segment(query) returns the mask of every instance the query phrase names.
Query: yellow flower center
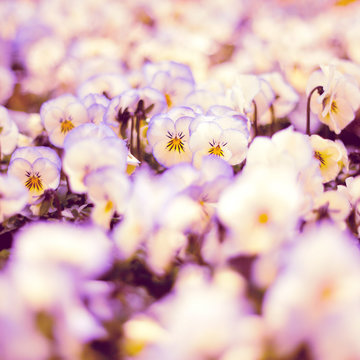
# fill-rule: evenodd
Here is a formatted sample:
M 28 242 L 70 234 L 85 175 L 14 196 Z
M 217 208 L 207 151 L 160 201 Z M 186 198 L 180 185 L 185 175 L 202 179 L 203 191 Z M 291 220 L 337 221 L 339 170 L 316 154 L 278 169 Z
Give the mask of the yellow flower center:
M 168 149 L 168 151 L 178 151 L 179 153 L 184 152 L 185 152 L 183 139 L 185 135 L 181 132 L 173 136 L 173 134 L 168 131 L 167 137 L 170 138 L 166 146 L 166 149 Z
M 220 143 L 216 143 L 215 140 L 212 140 L 212 142 L 209 142 L 210 148 L 208 151 L 209 154 L 211 155 L 220 156 L 218 157 L 223 157 L 224 155 L 222 147 L 220 145 Z M 224 146 L 226 146 L 227 143 L 222 143 L 221 145 Z
M 170 96 L 167 92 L 164 96 L 165 96 L 166 102 L 169 109 L 172 105 L 173 104 Z
M 105 210 L 104 208 L 105 213 L 106 213 L 110 212 L 113 208 L 113 206 L 114 206 L 112 201 L 110 200 L 108 200 L 105 206 Z
M 268 214 L 264 212 L 262 214 L 261 212 L 258 216 L 258 223 L 262 224 L 266 224 L 268 222 L 269 218 Z
M 31 174 L 31 173 L 27 171 L 26 174 L 26 175 L 28 178 L 25 183 L 25 185 L 30 191 L 34 190 L 39 192 L 39 191 L 43 190 L 43 185 L 41 179 L 41 175 L 40 177 L 39 173 Z
M 217 147 L 211 147 L 208 152 L 209 154 L 222 157 L 224 156 L 223 152 L 220 146 L 220 145 L 215 146 Z
M 337 114 L 339 111 L 337 104 L 335 100 L 333 100 L 330 105 L 330 109 L 329 112 L 331 112 L 335 114 Z M 328 95 L 323 101 L 323 108 L 327 107 L 330 101 L 330 97 Z M 327 113 L 327 116 L 329 116 L 329 113 Z
M 358 0 L 339 0 L 334 4 L 337 6 L 346 6 Z
M 338 107 L 335 101 L 332 101 L 331 106 L 331 112 L 335 113 L 336 115 L 338 112 Z
M 314 153 L 314 157 L 320 161 L 320 168 L 324 167 L 326 165 L 325 160 L 325 156 L 321 153 L 319 151 L 315 151 Z
M 61 133 L 65 134 L 67 133 L 74 128 L 74 126 L 72 122 L 71 121 L 71 120 L 66 119 L 62 121 L 61 122 Z

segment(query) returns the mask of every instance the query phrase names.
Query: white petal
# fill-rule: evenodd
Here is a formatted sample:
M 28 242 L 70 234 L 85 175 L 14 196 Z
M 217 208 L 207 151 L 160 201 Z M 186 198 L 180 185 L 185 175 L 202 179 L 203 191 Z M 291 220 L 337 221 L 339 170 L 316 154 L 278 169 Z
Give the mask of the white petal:
M 69 120 L 71 120 L 75 127 L 76 126 L 85 123 L 89 121 L 87 111 L 85 107 L 82 103 L 78 102 L 74 102 L 76 103 L 69 104 L 64 111 L 65 118 Z
M 60 179 L 60 172 L 56 164 L 45 158 L 41 158 L 37 160 L 36 160 L 33 165 L 33 171 L 39 173 L 45 189 L 48 188 L 55 189 L 58 187 Z
M 19 158 L 10 162 L 8 170 L 8 174 L 17 177 L 24 185 L 28 178 L 26 175 L 27 170 L 30 174 L 32 172 L 32 168 L 31 164 L 27 160 L 20 158 Z
M 169 131 L 172 136 L 175 132 L 175 128 L 174 123 L 170 118 L 164 116 L 160 116 L 151 119 L 147 133 L 147 138 L 149 142 L 150 146 L 154 147 L 155 146 L 157 142 L 162 141 L 166 139 L 170 140 L 171 139 L 166 136 Z
M 195 152 L 201 149 L 209 149 L 210 145 L 209 143 L 213 141 L 217 142 L 220 138 L 222 131 L 219 125 L 209 122 L 203 122 L 198 125 L 195 131 L 191 134 L 189 142 L 190 149 Z

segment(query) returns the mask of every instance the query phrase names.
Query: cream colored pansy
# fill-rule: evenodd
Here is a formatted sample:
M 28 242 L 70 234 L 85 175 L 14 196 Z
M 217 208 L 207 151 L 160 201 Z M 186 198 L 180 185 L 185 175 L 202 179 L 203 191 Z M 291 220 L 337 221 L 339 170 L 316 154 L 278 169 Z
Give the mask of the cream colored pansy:
M 74 129 L 65 137 L 63 145 L 65 149 L 69 147 L 80 140 L 85 140 L 93 137 L 99 140 L 107 138 L 117 138 L 117 136 L 113 130 L 108 126 L 102 123 L 97 125 L 93 123 L 87 123 L 79 126 Z M 127 173 L 130 174 L 135 171 L 135 170 L 140 164 L 139 160 L 136 158 L 128 150 L 127 161 Z
M 253 115 L 253 121 L 255 122 L 265 114 L 269 109 L 274 100 L 275 95 L 269 83 L 263 78 L 253 75 L 238 75 L 234 84 L 230 91 L 230 106 L 234 109 L 247 116 Z M 257 127 L 257 124 L 253 125 Z
M 49 343 L 45 337 L 38 331 L 36 322 L 34 318 L 34 314 L 28 303 L 19 293 L 17 285 L 14 281 L 14 277 L 10 276 L 8 271 L 2 271 L 0 277 L 0 327 L 2 334 L 0 340 L 1 356 L 3 359 L 20 360 L 26 359 L 33 360 L 45 359 L 49 357 L 51 352 Z
M 179 164 L 169 169 L 162 175 L 165 181 L 169 183 L 181 193 L 187 195 L 196 204 L 200 205 L 201 213 L 201 218 L 192 225 L 191 232 L 197 234 L 202 234 L 209 226 L 209 224 L 214 217 L 216 211 L 218 200 L 221 194 L 231 182 L 233 178 L 233 169 L 227 162 L 218 157 L 205 157 L 202 162 L 200 169 L 196 169 L 190 164 Z M 180 215 L 181 209 L 178 210 Z
M 246 167 L 257 167 L 262 165 L 275 166 L 281 166 L 292 168 L 298 172 L 305 171 L 312 161 L 313 159 L 313 152 L 309 138 L 309 137 L 297 131 L 291 126 L 283 130 L 276 132 L 271 138 L 260 136 L 255 138 L 250 145 L 247 156 Z
M 113 233 L 120 257 L 129 258 L 138 250 L 144 250 L 147 264 L 154 273 L 162 275 L 171 268 L 175 256 L 184 252 L 188 241 L 186 234 L 201 222 L 202 212 L 201 206 L 185 194 L 179 193 L 165 178 L 159 177 L 154 178 L 145 169 L 135 173 L 134 182 L 129 195 L 126 208 L 123 214 L 123 219 L 116 227 Z
M 63 267 L 64 265 L 85 279 L 91 279 L 95 278 L 107 270 L 110 266 L 112 246 L 111 242 L 102 229 L 94 226 L 79 226 L 68 223 L 59 223 L 39 222 L 27 226 L 22 233 L 17 236 L 14 246 L 14 260 L 41 266 L 46 267 Z M 43 300 L 37 293 L 31 293 L 31 284 L 24 285 L 30 296 L 35 299 L 40 303 L 46 302 L 45 297 Z M 55 283 L 52 289 L 56 289 Z M 46 292 L 45 287 L 42 291 Z M 59 294 L 59 290 L 55 291 Z
M 23 185 L 18 178 L 12 176 L 0 175 L 0 222 L 9 217 L 19 212 L 24 208 L 27 203 L 28 199 L 28 195 L 26 190 Z
M 232 117 L 218 116 L 198 116 L 192 121 L 190 128 L 191 133 L 189 142 L 189 146 L 193 154 L 193 162 L 196 167 L 200 167 L 203 156 L 216 156 L 220 157 L 231 165 L 235 165 L 241 163 L 245 158 L 247 150 L 248 140 L 248 132 L 244 128 L 243 122 L 247 123 L 248 119 L 240 120 Z
M 92 210 L 91 217 L 94 223 L 108 229 L 110 225 L 110 222 L 115 212 L 119 215 L 123 214 L 130 188 L 128 177 L 121 171 L 117 168 L 112 166 L 94 171 L 85 177 L 84 182 L 87 187 L 87 193 L 90 201 L 94 204 L 94 208 Z
M 229 101 L 228 100 L 224 89 L 220 89 L 204 88 L 200 86 L 196 86 L 198 87 L 193 91 L 186 97 L 184 102 L 186 106 L 193 108 L 197 113 L 201 113 L 205 112 L 211 108 L 214 104 L 223 105 L 223 106 L 228 105 Z
M 29 192 L 29 202 L 31 203 L 35 201 L 39 196 L 43 194 L 46 189 L 55 189 L 58 187 L 60 180 L 61 161 L 57 154 L 53 149 L 46 147 L 24 147 L 16 150 L 11 157 L 8 169 L 8 174 L 17 177 L 28 190 Z
M 76 358 L 84 343 L 99 337 L 105 336 L 106 332 L 96 315 L 91 312 L 85 303 L 83 288 L 92 280 L 97 278 L 110 268 L 112 259 L 112 251 L 113 247 L 111 241 L 99 227 L 91 226 L 79 226 L 67 223 L 37 222 L 23 228 L 15 239 L 13 248 L 11 265 L 8 269 L 8 274 L 15 286 L 17 298 L 23 299 L 30 311 L 35 315 L 39 314 L 51 319 L 54 339 L 59 346 L 58 356 L 65 359 Z M 87 299 L 88 304 L 92 301 Z
M 41 123 L 41 118 L 39 113 L 28 113 L 19 111 L 9 110 L 8 108 L 8 113 L 10 117 L 16 124 L 20 133 L 18 146 L 26 146 L 30 145 L 35 138 L 43 133 L 43 126 Z M 24 136 L 28 143 L 23 145 L 20 145 L 24 138 Z
M 299 220 L 303 194 L 297 181 L 297 174 L 292 168 L 260 166 L 246 169 L 231 185 L 227 187 L 220 197 L 217 210 L 220 221 L 225 225 L 229 232 L 229 241 L 225 241 L 224 246 L 229 247 L 232 254 L 241 254 L 252 255 L 265 253 L 277 248 L 282 244 L 290 240 Z
M 299 100 L 299 96 L 289 84 L 285 82 L 280 72 L 273 72 L 271 73 L 262 74 L 260 77 L 268 82 L 272 89 L 275 96 L 274 100 L 272 104 L 275 117 L 278 118 L 282 118 L 288 115 L 295 107 Z M 260 116 L 259 121 L 260 124 L 269 124 L 272 120 L 272 116 L 269 108 L 264 114 Z
M 335 179 L 338 175 L 343 167 L 348 164 L 346 148 L 344 152 L 344 145 L 339 141 L 341 140 L 334 141 L 320 137 L 319 135 L 311 135 L 310 139 L 314 152 L 314 156 L 318 161 L 324 183 L 328 182 Z
M 5 102 L 11 97 L 16 82 L 16 78 L 13 72 L 8 68 L 1 65 L 1 62 L 0 64 L 0 80 L 1 84 L 0 91 L 0 104 L 5 104 Z
M 358 234 L 360 237 L 360 176 L 355 176 L 357 177 L 348 177 L 345 181 L 346 186 L 342 185 L 338 185 L 338 191 L 345 196 L 350 203 L 354 211 L 355 217 L 355 224 L 357 227 Z
M 103 117 L 106 110 L 108 106 L 110 101 L 105 95 L 95 94 L 88 94 L 85 98 L 81 99 L 86 108 L 88 113 L 89 119 L 92 123 L 99 124 L 103 121 Z
M 347 190 L 348 190 L 349 199 L 355 208 L 359 215 L 360 215 L 360 176 L 356 176 L 355 178 L 351 177 L 346 179 L 345 181 Z
M 248 114 L 252 112 L 253 108 L 252 102 L 257 94 L 260 92 L 261 85 L 258 77 L 254 75 L 244 75 L 240 74 L 236 76 L 234 84 L 230 90 L 229 95 L 231 103 L 233 108 L 243 114 Z
M 179 114 L 165 114 L 163 115 L 154 116 L 150 121 L 147 133 L 147 137 L 149 144 L 152 149 L 153 155 L 160 164 L 166 167 L 169 167 L 182 162 L 191 162 L 192 157 L 192 153 L 189 147 L 189 126 L 193 118 L 188 116 L 176 116 Z
M 329 190 L 324 192 L 318 196 L 314 200 L 314 206 L 312 212 L 306 216 L 306 221 L 316 221 L 325 218 L 329 218 L 335 223 L 343 230 L 347 229 L 345 221 L 349 215 L 351 211 L 351 204 L 346 195 L 339 191 L 333 190 Z
M 15 122 L 11 118 L 6 108 L 0 105 L 0 157 L 2 154 L 6 155 L 10 155 L 15 149 L 17 145 L 19 134 L 18 128 Z
M 187 65 L 171 61 L 165 61 L 158 63 L 146 63 L 143 68 L 145 79 L 147 79 L 149 86 L 161 92 L 165 97 L 168 108 L 175 106 L 181 105 L 186 96 L 194 89 L 195 83 L 191 70 Z
M 81 125 L 76 128 L 65 137 L 63 145 L 65 149 L 71 146 L 77 142 L 83 140 L 90 138 L 94 138 L 101 139 L 113 137 L 116 138 L 117 136 L 116 134 L 110 127 L 103 124 L 86 123 Z
M 354 120 L 356 111 L 360 105 L 360 89 L 355 79 L 349 75 L 344 75 L 337 70 L 333 64 L 329 66 L 322 66 L 321 69 L 313 73 L 309 79 L 306 92 L 309 97 L 312 92 L 311 105 L 311 110 L 318 115 L 320 121 L 329 126 L 330 130 L 338 134 L 351 122 Z M 311 92 L 319 86 L 321 87 L 320 91 Z
M 158 322 L 143 321 L 138 324 L 137 332 L 133 332 L 132 340 L 137 342 L 142 347 L 137 355 L 139 359 L 171 359 L 175 360 L 188 359 L 211 359 L 215 358 L 226 360 L 238 358 L 252 360 L 260 358 L 265 334 L 263 324 L 260 317 L 250 313 L 250 308 L 244 296 L 245 288 L 245 282 L 243 278 L 233 271 L 227 268 L 217 269 L 212 277 L 203 268 L 189 266 L 180 270 L 173 292 L 159 303 L 149 308 L 149 312 Z M 144 336 L 145 329 L 154 329 L 154 336 Z M 136 325 L 130 320 L 129 325 Z
M 286 169 L 295 171 L 297 175 L 297 181 L 301 188 L 303 193 L 302 206 L 302 215 L 312 210 L 314 198 L 323 192 L 323 181 L 317 159 L 314 158 L 314 151 L 308 136 L 302 133 L 295 131 L 291 126 L 283 130 L 276 132 L 271 139 L 267 137 L 259 136 L 254 139 L 249 147 L 246 162 L 246 169 L 253 168 L 262 166 L 279 167 Z
M 110 99 L 131 88 L 125 76 L 120 74 L 112 73 L 111 74 L 105 73 L 97 74 L 92 76 L 80 85 L 77 90 L 77 95 L 82 99 L 91 94 L 97 94 L 104 95 Z
M 67 54 L 66 53 L 66 46 L 64 41 L 59 37 L 53 35 L 49 27 L 48 29 L 43 28 L 42 31 L 44 32 L 42 36 L 39 36 L 41 31 L 33 31 L 34 35 L 33 40 L 28 38 L 27 45 L 23 44 L 20 47 L 20 55 L 24 62 L 26 67 L 27 73 L 35 77 L 53 78 L 57 68 L 61 63 Z
M 140 246 L 148 240 L 151 233 L 156 225 L 156 221 L 164 215 L 164 208 L 165 204 L 170 202 L 173 198 L 175 190 L 167 183 L 160 178 L 154 179 L 148 168 L 144 168 L 134 173 L 134 180 L 125 212 L 123 220 L 114 229 L 113 234 L 116 245 L 119 251 L 119 256 L 126 259 L 132 256 Z
M 100 139 L 94 136 L 71 143 L 71 145 L 66 147 L 63 162 L 63 169 L 68 177 L 70 187 L 73 192 L 80 193 L 84 193 L 87 191 L 87 187 L 84 181 L 87 175 L 96 170 L 109 166 L 114 166 L 118 168 L 122 171 L 126 169 L 128 150 L 124 141 L 116 137 L 107 137 Z
M 356 240 L 334 226 L 326 223 L 321 225 L 317 224 L 311 231 L 305 232 L 303 236 L 297 239 L 295 247 L 284 258 L 286 262 L 274 283 L 266 293 L 263 305 L 263 312 L 273 349 L 279 358 L 286 358 L 305 343 L 316 359 L 357 359 L 360 355 L 360 348 L 357 336 L 359 329 L 359 320 L 360 312 L 358 304 L 360 293 L 360 285 L 358 280 L 360 275 L 360 259 Z
M 129 120 L 134 117 L 141 101 L 142 101 L 144 110 L 149 109 L 146 113 L 146 117 L 150 117 L 163 111 L 166 107 L 166 101 L 164 96 L 157 90 L 149 87 L 127 90 L 111 99 L 111 100 L 104 114 L 103 121 L 106 125 L 110 126 L 117 134 L 131 138 L 131 123 Z M 135 133 L 135 128 L 133 128 L 134 133 Z M 140 125 L 143 127 L 144 123 Z M 133 133 L 134 137 L 137 135 Z
M 144 314 L 139 314 L 134 316 L 124 324 L 123 328 L 124 332 L 124 350 L 127 355 L 132 356 L 138 355 L 144 348 L 150 345 L 161 341 L 166 338 L 167 334 L 166 330 L 162 328 L 160 324 L 159 324 L 153 319 L 151 317 Z
M 55 147 L 63 147 L 64 138 L 72 129 L 81 124 L 89 122 L 88 114 L 85 106 L 74 96 L 66 94 L 54 99 L 48 101 L 43 104 L 40 110 L 40 114 L 42 122 L 49 136 L 49 140 Z

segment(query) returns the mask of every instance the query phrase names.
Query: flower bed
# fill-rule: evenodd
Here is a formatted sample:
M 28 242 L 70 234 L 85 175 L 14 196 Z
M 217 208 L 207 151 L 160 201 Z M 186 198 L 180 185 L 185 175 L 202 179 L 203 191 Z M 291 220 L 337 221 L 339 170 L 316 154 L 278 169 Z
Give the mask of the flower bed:
M 360 331 L 360 51 L 360 4 L 356 1 L 329 1 L 164 0 L 136 1 L 64 0 L 5 0 L 0 3 L 0 167 L 0 358 L 6 360 L 101 359 L 232 360 L 360 359 L 360 346 L 357 336 Z

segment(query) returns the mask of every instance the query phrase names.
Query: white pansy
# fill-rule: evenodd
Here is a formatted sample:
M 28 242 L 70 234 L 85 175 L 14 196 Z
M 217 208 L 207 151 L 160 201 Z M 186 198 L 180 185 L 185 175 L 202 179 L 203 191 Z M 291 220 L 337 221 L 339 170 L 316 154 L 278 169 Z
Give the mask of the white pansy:
M 360 356 L 360 347 L 354 332 L 359 329 L 358 320 L 360 316 L 358 302 L 360 294 L 360 288 L 358 280 L 360 272 L 359 259 L 359 251 L 353 238 L 329 224 L 323 224 L 306 233 L 297 241 L 296 246 L 286 255 L 286 265 L 283 269 L 274 283 L 266 294 L 263 307 L 264 317 L 267 323 L 272 345 L 278 356 L 285 356 L 291 353 L 300 345 L 306 343 L 310 348 L 311 353 L 315 355 L 315 359 L 333 359 L 356 358 Z
M 9 68 L 1 66 L 1 62 L 0 65 L 0 81 L 2 85 L 1 84 L 0 91 L 0 104 L 4 104 L 11 96 L 13 92 L 16 80 L 16 78 L 14 74 Z
M 70 186 L 72 191 L 78 193 L 84 193 L 87 191 L 87 187 L 84 182 L 86 176 L 93 171 L 110 166 L 116 166 L 120 171 L 125 171 L 127 162 L 128 150 L 124 141 L 115 137 L 106 137 L 102 139 L 94 137 L 90 137 L 72 143 L 66 148 L 63 160 L 63 169 L 68 177 Z
M 177 117 L 163 114 L 165 115 L 159 115 L 152 118 L 149 123 L 149 128 L 147 132 L 147 137 L 154 156 L 159 163 L 166 167 L 169 167 L 178 163 L 185 162 L 190 162 L 192 158 L 192 153 L 189 147 L 189 125 L 193 118 L 185 116 L 181 117 Z
M 349 75 L 344 75 L 337 70 L 333 64 L 329 66 L 322 66 L 321 69 L 313 73 L 308 80 L 307 91 L 308 96 L 312 90 L 321 85 L 322 91 L 313 93 L 311 100 L 311 110 L 318 115 L 320 121 L 327 125 L 333 131 L 338 134 L 351 122 L 354 120 L 356 111 L 360 105 L 360 90 L 356 80 Z
M 323 182 L 325 183 L 335 179 L 340 172 L 344 165 L 348 163 L 347 155 L 346 150 L 340 140 L 334 141 L 320 137 L 319 135 L 311 135 L 310 140 L 313 148 L 314 154 L 314 158 L 317 159 L 320 170 L 323 178 Z
M 195 166 L 199 167 L 204 156 L 216 156 L 220 157 L 226 161 L 231 165 L 235 165 L 241 163 L 245 158 L 247 152 L 248 138 L 247 126 L 248 119 L 240 117 L 240 119 L 234 117 L 220 116 L 202 116 L 200 115 L 193 120 L 190 127 L 191 133 L 189 143 L 190 148 L 193 153 L 193 161 Z
M 84 98 L 90 94 L 98 94 L 107 96 L 110 99 L 131 88 L 125 76 L 114 73 L 110 74 L 97 74 L 91 77 L 86 81 L 81 84 L 77 90 L 77 94 L 80 98 Z
M 105 95 L 95 94 L 89 94 L 81 100 L 87 109 L 88 114 L 90 122 L 97 124 L 99 124 L 102 122 L 104 114 L 108 106 L 110 101 Z
M 106 228 L 109 228 L 111 219 L 116 211 L 120 216 L 126 207 L 126 203 L 130 188 L 128 177 L 124 173 L 124 172 L 115 167 L 108 167 L 94 171 L 85 177 L 84 182 L 87 188 L 87 192 L 90 200 L 94 205 L 91 215 L 93 222 Z
M 29 201 L 32 202 L 36 201 L 37 197 L 43 194 L 46 189 L 55 189 L 58 187 L 60 180 L 61 161 L 57 154 L 53 149 L 46 147 L 25 147 L 21 148 L 18 148 L 12 155 L 8 169 L 8 174 L 17 177 L 29 191 Z
M 299 220 L 302 195 L 299 185 L 296 180 L 296 172 L 290 169 L 260 166 L 248 169 L 235 180 L 221 195 L 218 205 L 218 214 L 220 221 L 229 229 L 230 241 L 227 246 L 231 247 L 233 253 L 248 254 L 255 254 L 264 253 L 276 248 L 284 242 L 289 241 L 292 233 L 295 229 Z
M 42 122 L 49 135 L 49 140 L 54 146 L 61 147 L 63 146 L 64 139 L 68 132 L 77 126 L 84 123 L 89 122 L 88 114 L 85 106 L 75 97 L 71 95 L 63 95 L 59 97 L 48 101 L 43 104 L 40 111 L 40 114 Z
M 18 128 L 15 122 L 11 118 L 6 108 L 0 105 L 0 154 L 10 155 L 15 149 L 17 145 L 19 134 Z
M 189 67 L 183 64 L 172 61 L 166 61 L 155 64 L 151 63 L 144 65 L 143 70 L 149 86 L 159 91 L 164 95 L 167 104 L 169 108 L 175 105 L 181 105 L 186 96 L 194 89 L 195 83 L 191 70 Z
M 18 178 L 11 176 L 1 175 L 0 178 L 0 222 L 9 217 L 21 211 L 25 206 L 28 200 L 28 195 L 24 185 L 20 182 Z
M 261 78 L 267 81 L 270 85 L 275 95 L 275 98 L 272 104 L 275 117 L 278 118 L 282 118 L 286 116 L 294 109 L 297 104 L 299 100 L 299 96 L 289 84 L 285 82 L 280 72 L 273 72 L 271 73 L 262 74 Z M 267 110 L 259 119 L 260 124 L 267 124 L 272 121 L 271 116 L 271 111 Z

